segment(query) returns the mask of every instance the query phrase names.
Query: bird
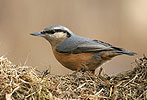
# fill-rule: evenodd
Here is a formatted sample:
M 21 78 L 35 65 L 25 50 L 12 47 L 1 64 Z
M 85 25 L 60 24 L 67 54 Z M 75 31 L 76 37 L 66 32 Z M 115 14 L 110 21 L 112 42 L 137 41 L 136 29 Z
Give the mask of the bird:
M 47 27 L 40 32 L 31 33 L 30 35 L 43 37 L 44 38 L 51 44 L 52 50 L 55 57 L 63 66 L 73 71 L 79 71 L 81 70 L 85 72 L 86 71 L 91 71 L 94 73 L 97 68 L 104 63 L 112 59 L 113 57 L 124 54 L 131 56 L 135 55 L 136 54 L 135 52 L 131 52 L 122 48 L 117 47 L 99 40 L 92 39 L 76 35 L 70 30 L 66 27 L 61 25 L 52 25 Z

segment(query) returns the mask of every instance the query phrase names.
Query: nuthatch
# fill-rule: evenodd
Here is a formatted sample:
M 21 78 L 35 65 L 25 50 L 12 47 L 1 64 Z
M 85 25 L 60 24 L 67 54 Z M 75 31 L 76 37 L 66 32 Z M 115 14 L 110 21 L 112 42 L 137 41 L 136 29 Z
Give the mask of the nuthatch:
M 105 62 L 116 56 L 124 54 L 132 56 L 136 53 L 128 51 L 122 48 L 117 47 L 113 46 L 110 44 L 97 40 L 95 40 L 83 37 L 76 35 L 71 31 L 67 28 L 63 26 L 59 25 L 54 25 L 52 26 L 46 27 L 43 31 L 39 32 L 31 33 L 31 35 L 38 36 L 40 36 L 48 40 L 52 47 L 53 52 L 57 60 L 64 66 L 69 69 L 76 71 L 83 69 L 84 69 L 84 71 L 90 70 L 90 71 L 94 72 L 96 68 L 103 64 Z

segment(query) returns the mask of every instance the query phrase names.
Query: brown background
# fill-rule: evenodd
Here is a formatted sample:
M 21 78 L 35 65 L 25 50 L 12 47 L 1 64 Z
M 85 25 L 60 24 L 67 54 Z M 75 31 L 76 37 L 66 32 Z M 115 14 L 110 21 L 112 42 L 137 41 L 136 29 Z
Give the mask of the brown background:
M 49 25 L 58 24 L 66 26 L 74 32 L 79 35 L 108 42 L 116 46 L 122 47 L 127 49 L 131 51 L 134 51 L 138 53 L 138 55 L 131 57 L 123 55 L 115 58 L 111 61 L 103 65 L 105 71 L 109 74 L 115 74 L 126 70 L 131 68 L 130 63 L 136 58 L 143 54 L 147 54 L 147 0 L 0 0 L 0 56 L 5 56 L 9 58 L 13 63 L 24 65 L 22 64 L 30 65 L 36 67 L 40 70 L 43 70 L 51 66 L 51 72 L 54 74 L 65 74 L 71 72 L 71 71 L 65 68 L 57 62 L 55 58 L 52 53 L 49 43 L 42 38 L 30 36 L 29 33 L 39 31 Z M 27 57 L 29 59 L 26 61 Z

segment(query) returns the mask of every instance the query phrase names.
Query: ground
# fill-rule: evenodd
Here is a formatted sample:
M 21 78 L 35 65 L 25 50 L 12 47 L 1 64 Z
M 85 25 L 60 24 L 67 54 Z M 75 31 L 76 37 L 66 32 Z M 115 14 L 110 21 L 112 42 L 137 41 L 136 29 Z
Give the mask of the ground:
M 86 72 L 76 72 L 65 75 L 53 75 L 47 70 L 43 72 L 40 72 L 36 69 L 30 66 L 25 66 L 15 65 L 11 62 L 5 57 L 0 57 L 0 100 L 25 100 L 23 99 L 32 100 L 57 100 L 68 99 L 73 100 L 71 99 L 80 100 L 133 100 L 143 100 L 147 99 L 147 59 L 145 56 L 135 60 L 132 64 L 132 70 L 127 71 L 114 76 L 109 76 L 103 72 L 102 68 L 100 68 L 98 75 L 94 75 L 94 74 L 88 71 Z

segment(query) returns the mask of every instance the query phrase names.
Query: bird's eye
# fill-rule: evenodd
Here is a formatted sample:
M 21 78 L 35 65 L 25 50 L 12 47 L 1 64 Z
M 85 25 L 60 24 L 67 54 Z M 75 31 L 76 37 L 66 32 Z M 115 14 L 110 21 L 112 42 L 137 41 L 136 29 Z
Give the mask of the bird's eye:
M 49 34 L 54 34 L 56 32 L 53 30 L 48 31 Z
M 42 30 L 41 34 L 45 34 L 47 32 L 43 31 Z
M 54 30 L 50 30 L 48 31 L 42 31 L 41 34 L 46 34 L 46 33 L 50 34 L 54 34 L 55 33 Z

